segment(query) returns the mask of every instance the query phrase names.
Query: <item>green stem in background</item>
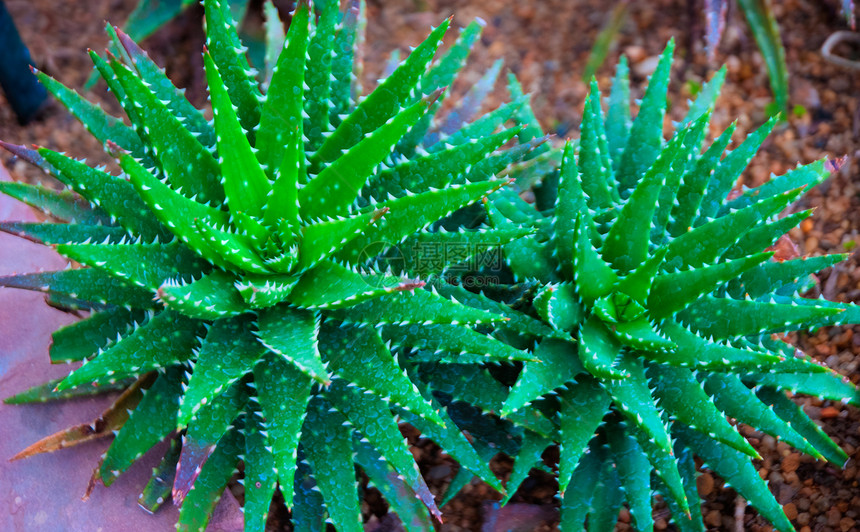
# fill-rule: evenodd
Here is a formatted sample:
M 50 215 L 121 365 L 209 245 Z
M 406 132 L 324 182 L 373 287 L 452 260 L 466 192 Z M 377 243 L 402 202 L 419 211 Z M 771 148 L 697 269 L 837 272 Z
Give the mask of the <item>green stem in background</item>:
M 789 87 L 788 89 L 788 68 L 786 62 L 785 51 L 781 39 L 778 25 L 773 13 L 770 0 L 738 0 L 755 39 L 764 58 L 776 104 L 775 113 L 788 109 Z
M 618 34 L 624 25 L 627 19 L 628 9 L 628 1 L 624 0 L 616 5 L 605 24 L 598 35 L 591 50 L 581 78 L 584 83 L 589 83 L 596 72 L 605 61 L 610 49 L 616 42 Z

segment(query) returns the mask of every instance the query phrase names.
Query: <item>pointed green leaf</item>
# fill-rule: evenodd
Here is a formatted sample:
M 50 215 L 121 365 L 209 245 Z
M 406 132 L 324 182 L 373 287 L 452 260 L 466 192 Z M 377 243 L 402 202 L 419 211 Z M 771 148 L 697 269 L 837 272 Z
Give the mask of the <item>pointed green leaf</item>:
M 682 309 L 703 295 L 710 293 L 725 282 L 737 277 L 772 257 L 773 253 L 761 253 L 747 257 L 704 267 L 663 274 L 656 277 L 647 301 L 647 305 L 651 316 L 657 319 L 668 316 Z
M 328 385 L 330 381 L 330 373 L 321 357 L 317 342 L 320 324 L 320 314 L 306 310 L 294 308 L 285 305 L 281 305 L 260 312 L 257 322 L 258 328 L 257 334 L 261 343 L 275 353 L 283 357 L 309 377 L 324 385 Z
M 602 379 L 623 379 L 631 376 L 615 366 L 616 361 L 622 351 L 622 346 L 598 317 L 592 316 L 584 323 L 579 332 L 578 357 L 585 369 L 591 374 Z
M 375 198 L 385 198 L 389 194 L 398 197 L 408 195 L 409 191 L 438 188 L 443 188 L 455 181 L 460 183 L 466 180 L 472 180 L 473 175 L 483 171 L 482 164 L 493 152 L 512 139 L 519 129 L 513 128 L 455 146 L 419 157 L 408 159 L 393 168 L 383 170 L 371 178 L 363 194 Z M 489 178 L 497 173 L 491 169 Z
M 185 381 L 185 370 L 180 366 L 174 366 L 161 373 L 149 389 L 145 391 L 143 397 L 118 433 L 108 449 L 99 467 L 99 476 L 108 486 L 138 458 L 175 429 L 177 412 Z
M 528 352 L 517 349 L 490 336 L 459 325 L 443 324 L 413 324 L 404 326 L 390 325 L 382 326 L 381 332 L 382 336 L 397 344 L 401 344 L 421 350 L 429 350 L 437 353 L 442 351 L 458 355 L 474 355 L 485 362 L 508 360 L 535 360 L 535 356 Z
M 85 384 L 59 391 L 55 391 L 57 386 L 63 379 L 50 380 L 44 384 L 35 386 L 25 391 L 3 399 L 3 404 L 23 404 L 42 403 L 72 398 L 85 397 L 121 391 L 129 387 L 134 381 L 130 379 L 118 381 L 112 384 Z
M 485 482 L 499 492 L 505 492 L 501 483 L 489 468 L 488 463 L 477 452 L 465 435 L 460 430 L 450 430 L 458 425 L 449 417 L 446 408 L 440 408 L 439 413 L 445 424 L 446 429 L 427 419 L 404 410 L 400 410 L 405 421 L 412 425 L 424 435 L 437 443 L 465 469 Z
M 470 87 L 465 96 L 456 103 L 453 109 L 448 112 L 438 127 L 439 131 L 442 135 L 450 134 L 455 132 L 473 119 L 484 105 L 488 95 L 492 92 L 504 64 L 503 60 L 497 59 Z M 520 139 L 521 143 L 526 141 Z
M 268 308 L 285 301 L 300 277 L 293 275 L 264 275 L 246 274 L 241 280 L 236 282 L 235 286 L 249 306 L 256 309 Z
M 770 3 L 753 0 L 741 0 L 739 4 L 765 62 L 771 87 L 777 107 L 780 111 L 788 109 L 789 99 L 789 72 L 786 60 L 786 54 L 780 34 L 779 26 Z
M 293 490 L 294 494 L 294 503 L 290 513 L 295 532 L 326 532 L 326 512 L 323 497 L 311 473 L 309 465 L 300 446 L 298 462 Z
M 193 197 L 204 203 L 221 201 L 224 196 L 219 181 L 218 165 L 212 155 L 182 123 L 131 70 L 114 59 L 109 63 L 126 93 L 127 98 L 120 101 L 127 107 L 134 106 L 134 110 L 130 115 L 139 133 L 148 139 L 148 147 L 158 159 L 171 185 L 188 197 Z
M 587 518 L 589 529 L 594 530 L 614 530 L 624 498 L 617 471 L 617 466 L 608 458 L 603 462 L 598 481 L 595 486 Z
M 811 323 L 839 314 L 843 309 L 821 306 L 805 306 L 745 300 L 737 300 L 707 296 L 693 303 L 679 314 L 680 321 L 688 324 L 700 333 L 716 339 L 726 339 L 738 336 L 755 335 L 771 332 L 781 332 L 809 327 Z
M 678 193 L 682 184 L 683 177 L 697 161 L 711 116 L 710 110 L 682 130 L 686 132 L 682 144 L 668 170 L 665 184 L 660 193 L 651 231 L 651 239 L 654 244 L 661 245 L 668 240 L 667 229 L 672 218 L 671 213 L 678 201 Z
M 297 451 L 301 428 L 306 414 L 311 388 L 311 380 L 299 371 L 282 356 L 271 353 L 264 356 L 254 369 L 254 379 L 263 415 L 265 419 L 264 426 L 269 435 L 268 441 L 271 446 L 281 490 L 287 506 L 293 507 L 293 483 L 297 465 Z
M 395 513 L 406 530 L 421 532 L 430 532 L 434 530 L 427 507 L 423 505 L 411 488 L 404 482 L 403 478 L 375 448 L 366 440 L 360 440 L 356 434 L 353 438 L 353 448 L 355 452 L 355 460 L 369 478 L 371 484 L 381 492 L 390 506 L 390 511 Z M 472 473 L 468 472 L 469 478 L 473 477 Z
M 630 106 L 629 70 L 627 57 L 622 55 L 617 65 L 608 101 L 608 108 L 606 116 L 605 127 L 612 164 L 615 174 L 620 172 L 621 159 L 629 138 L 631 123 Z
M 474 44 L 479 37 L 485 24 L 481 21 L 474 20 L 467 27 L 462 29 L 457 40 L 428 71 L 419 81 L 419 93 L 426 95 L 431 93 L 438 89 L 450 86 L 454 83 L 468 56 Z M 426 142 L 427 133 L 433 124 L 433 117 L 441 107 L 447 92 L 441 95 L 440 100 L 436 102 L 430 112 L 422 118 L 419 122 L 398 144 L 397 151 L 409 156 L 413 155 L 416 147 L 424 141 Z
M 301 271 L 309 268 L 331 255 L 365 230 L 371 224 L 377 221 L 387 213 L 384 211 L 375 211 L 356 215 L 350 217 L 321 220 L 301 228 L 301 239 L 302 243 L 299 249 L 299 258 L 296 268 Z
M 545 339 L 536 348 L 534 354 L 538 361 L 526 362 L 501 411 L 501 416 L 506 416 L 520 409 L 536 399 L 561 387 L 574 380 L 585 371 L 576 355 L 576 347 L 573 343 L 552 339 Z
M 336 309 L 349 307 L 399 291 L 410 290 L 422 287 L 423 283 L 389 275 L 372 273 L 367 276 L 333 262 L 326 260 L 317 263 L 314 267 L 303 274 L 289 295 L 289 302 L 302 308 L 311 309 Z M 320 291 L 319 286 L 326 286 L 326 291 Z
M 152 475 L 149 481 L 142 491 L 138 500 L 138 504 L 149 513 L 155 513 L 170 498 L 173 481 L 175 477 L 177 463 L 181 448 L 181 440 L 173 437 L 170 441 L 170 446 L 168 450 L 157 467 L 153 469 Z
M 538 320 L 503 303 L 495 301 L 484 295 L 469 291 L 460 286 L 445 283 L 433 285 L 435 289 L 443 296 L 473 308 L 480 309 L 504 318 L 504 320 L 495 324 L 496 328 L 504 329 L 527 335 L 552 337 L 564 339 L 570 338 L 567 333 L 560 333 Z
M 677 200 L 672 209 L 668 230 L 670 236 L 678 236 L 690 230 L 697 216 L 713 171 L 719 163 L 723 153 L 730 142 L 738 123 L 734 122 L 713 142 L 703 154 L 699 156 L 695 163 L 683 176 L 676 196 Z
M 831 174 L 832 168 L 827 159 L 821 159 L 813 163 L 805 165 L 800 165 L 781 176 L 773 176 L 761 186 L 747 190 L 740 196 L 729 201 L 722 207 L 720 214 L 724 211 L 741 208 L 766 198 L 804 186 L 804 190 L 808 190 L 827 179 Z
M 799 434 L 809 442 L 825 459 L 838 466 L 843 467 L 849 459 L 848 455 L 804 412 L 802 408 L 786 396 L 785 392 L 768 387 L 758 387 L 755 394 L 766 404 L 772 406 L 774 413 L 787 423 Z
M 42 72 L 36 72 L 38 79 L 47 90 L 72 113 L 99 142 L 103 144 L 108 140 L 112 140 L 125 149 L 133 153 L 138 157 L 143 157 L 145 150 L 144 145 L 137 133 L 119 119 L 108 114 L 97 104 L 90 103 L 76 92 Z
M 617 365 L 618 369 L 628 373 L 629 377 L 622 379 L 609 379 L 601 381 L 605 388 L 621 411 L 653 441 L 655 445 L 668 454 L 671 454 L 671 442 L 665 425 L 653 398 L 645 372 L 642 359 L 638 358 L 631 354 L 625 353 L 619 357 Z
M 271 188 L 270 182 L 257 159 L 243 129 L 220 74 L 210 54 L 204 52 L 204 61 L 214 116 L 221 178 L 227 205 L 232 213 L 244 212 L 252 216 L 260 216 Z
M 251 71 L 237 30 L 224 0 L 203 0 L 207 33 L 207 49 L 219 71 L 229 94 L 229 98 L 237 107 L 237 113 L 243 129 L 250 132 L 260 121 L 260 106 L 261 94 Z
M 284 133 L 291 134 L 296 130 L 298 139 L 303 138 L 304 84 L 305 63 L 309 45 L 310 17 L 312 10 L 311 3 L 307 1 L 300 1 L 293 12 L 285 44 L 278 58 L 261 112 L 260 123 L 256 133 L 256 148 L 261 157 L 261 164 L 272 171 L 280 165 L 287 150 Z M 317 98 L 321 96 L 313 93 L 309 99 Z M 305 150 L 300 142 L 299 154 Z
M 138 2 L 123 27 L 138 39 L 144 39 L 165 25 L 191 3 L 187 0 L 173 0 L 156 2 L 148 1 Z
M 308 57 L 305 65 L 304 82 L 308 87 L 314 87 L 313 97 L 304 99 L 304 112 L 308 115 L 302 128 L 307 138 L 306 151 L 315 152 L 323 142 L 323 134 L 328 132 L 330 127 L 329 116 L 329 111 L 332 80 L 332 64 L 334 52 L 336 27 L 339 15 L 339 2 L 328 1 L 323 3 L 319 17 L 307 48 Z M 273 26 L 281 26 L 278 21 Z
M 179 426 L 185 426 L 197 411 L 241 377 L 250 372 L 263 352 L 264 348 L 249 331 L 252 321 L 248 318 L 243 316 L 237 318 L 217 320 L 210 327 L 197 354 L 193 372 L 182 400 L 178 421 Z
M 743 274 L 741 278 L 743 293 L 754 299 L 761 297 L 783 286 L 792 282 L 801 277 L 812 274 L 838 263 L 847 258 L 847 254 L 831 254 L 817 257 L 803 257 L 793 260 L 768 262 L 751 269 Z
M 183 241 L 209 261 L 221 266 L 228 264 L 215 253 L 211 252 L 206 240 L 199 232 L 195 220 L 202 219 L 225 226 L 229 219 L 227 213 L 200 203 L 178 193 L 153 175 L 128 154 L 119 155 L 120 166 L 127 174 L 141 197 L 158 220 Z M 175 214 L 182 213 L 181 217 Z
M 175 240 L 168 244 L 62 244 L 57 246 L 57 252 L 82 264 L 102 270 L 114 276 L 146 289 L 155 290 L 166 280 L 173 279 L 188 281 L 194 276 L 208 271 L 211 267 L 180 242 Z
M 696 95 L 695 101 L 691 104 L 686 116 L 680 124 L 681 128 L 693 122 L 713 109 L 717 98 L 725 80 L 727 69 L 724 64 L 701 88 Z
M 346 325 L 336 326 L 324 322 L 319 337 L 319 346 L 322 356 L 331 367 L 332 373 L 410 411 L 443 426 L 443 421 L 431 404 L 424 400 L 416 387 L 399 367 L 396 361 L 375 330 Z
M 631 272 L 647 258 L 653 217 L 656 211 L 658 198 L 675 161 L 683 146 L 687 130 L 681 130 L 665 147 L 637 184 L 608 233 L 601 251 L 602 256 L 617 269 Z
M 767 386 L 802 394 L 854 404 L 860 403 L 860 393 L 854 385 L 845 377 L 835 372 L 809 374 L 797 373 L 775 373 L 743 375 L 742 379 L 759 386 Z
M 609 207 L 617 195 L 613 187 L 614 181 L 610 159 L 609 147 L 606 134 L 599 90 L 596 79 L 592 79 L 589 93 L 586 99 L 581 128 L 578 164 L 582 181 L 582 188 L 588 199 L 588 204 L 591 209 L 599 209 Z
M 725 415 L 717 409 L 712 398 L 705 392 L 690 370 L 666 365 L 653 364 L 648 367 L 647 374 L 654 383 L 654 394 L 663 409 L 671 416 L 712 439 L 727 445 L 754 458 L 760 458 L 756 451 L 737 431 L 726 419 Z
M 69 269 L 60 271 L 23 274 L 0 277 L 0 286 L 45 292 L 51 295 L 67 296 L 73 299 L 94 303 L 120 305 L 143 308 L 152 308 L 154 304 L 152 292 L 137 287 L 97 269 L 84 268 L 80 269 Z
M 344 119 L 347 113 L 353 109 L 361 91 L 362 65 L 362 57 L 356 53 L 357 47 L 364 43 L 364 34 L 366 23 L 366 2 L 362 0 L 353 0 L 341 18 L 340 24 L 334 38 L 332 63 L 330 78 L 330 95 L 329 120 L 333 126 L 339 125 Z
M 243 455 L 245 498 L 243 509 L 245 530 L 250 532 L 264 530 L 278 479 L 273 451 L 267 442 L 266 423 L 260 410 L 260 406 L 252 401 L 249 405 L 249 411 L 246 416 L 245 433 L 245 451 Z
M 354 239 L 334 256 L 339 259 L 354 263 L 363 259 L 362 254 L 369 246 L 394 245 L 400 242 L 408 236 L 451 213 L 493 192 L 508 182 L 503 180 L 487 181 L 451 186 L 441 190 L 436 190 L 384 201 L 373 204 L 374 210 L 389 209 L 387 215 L 358 237 Z
M 371 132 L 328 165 L 299 191 L 300 212 L 303 219 L 308 220 L 324 216 L 333 216 L 344 215 L 356 199 L 376 167 L 390 154 L 394 145 L 417 120 L 421 117 L 436 98 L 434 94 L 406 108 Z
M 635 438 L 629 434 L 620 426 L 614 424 L 608 426 L 608 443 L 616 464 L 619 479 L 637 531 L 652 531 L 654 527 L 651 504 L 651 484 L 650 473 L 652 468 L 647 456 Z
M 424 480 L 400 430 L 386 403 L 376 395 L 349 384 L 342 379 L 334 379 L 326 396 L 333 405 L 349 419 L 353 426 L 367 438 L 386 460 L 405 481 L 437 518 L 441 518 L 441 514 Z
M 120 227 L 96 225 L 57 223 L 0 222 L 0 231 L 21 237 L 36 242 L 48 245 L 65 244 L 80 244 L 92 242 L 106 242 L 117 243 L 128 235 L 126 230 Z
M 92 356 L 115 340 L 117 336 L 124 336 L 136 324 L 142 322 L 146 317 L 146 311 L 121 307 L 113 307 L 100 312 L 93 313 L 87 318 L 54 331 L 49 351 L 52 363 L 79 361 Z
M 577 383 L 568 386 L 567 390 L 561 393 L 561 405 L 559 422 L 561 430 L 559 469 L 559 491 L 564 495 L 568 488 L 573 474 L 585 452 L 589 442 L 609 409 L 610 398 L 594 379 L 584 375 L 577 378 Z
M 775 116 L 748 136 L 739 147 L 730 152 L 716 167 L 713 172 L 700 208 L 698 222 L 699 224 L 716 216 L 721 205 L 738 178 L 757 152 L 764 141 L 773 129 L 777 121 Z
M 381 296 L 369 301 L 333 313 L 333 316 L 346 322 L 371 324 L 375 325 L 388 324 L 401 325 L 430 323 L 437 324 L 477 325 L 486 323 L 503 322 L 507 319 L 507 315 L 498 315 L 460 302 L 458 297 L 452 300 L 428 290 L 415 290 L 415 293 L 403 292 Z M 552 328 L 546 327 L 552 335 Z
M 134 68 L 144 82 L 148 85 L 159 100 L 164 101 L 172 113 L 180 118 L 186 128 L 196 135 L 202 144 L 207 147 L 215 147 L 215 133 L 211 124 L 207 121 L 202 112 L 192 105 L 185 96 L 184 90 L 177 89 L 165 73 L 131 37 L 115 27 L 108 26 L 108 32 L 122 47 L 126 54 L 127 65 Z M 185 4 L 189 4 L 188 0 L 184 0 Z
M 115 381 L 130 375 L 140 374 L 153 369 L 164 368 L 176 363 L 186 361 L 193 356 L 192 351 L 196 345 L 200 323 L 170 311 L 163 311 L 155 316 L 118 342 L 70 374 L 56 389 L 62 390 L 86 383 L 98 381 Z
M 425 148 L 427 152 L 433 154 L 453 146 L 458 146 L 489 137 L 504 124 L 509 121 L 525 102 L 525 97 L 504 104 L 478 118 L 474 121 L 440 140 L 430 139 Z
M 139 197 L 133 186 L 125 180 L 89 166 L 84 162 L 75 160 L 46 148 L 39 148 L 37 154 L 42 157 L 41 167 L 59 179 L 94 205 L 104 210 L 123 227 L 147 240 L 151 240 L 158 237 L 165 237 L 170 234 L 152 218 L 146 205 Z
M 246 383 L 240 380 L 199 409 L 188 424 L 182 443 L 182 447 L 173 484 L 172 495 L 175 504 L 180 506 L 197 479 L 203 466 L 210 457 L 222 437 L 229 439 L 232 425 L 248 400 Z
M 599 298 L 608 295 L 618 280 L 618 275 L 604 260 L 593 247 L 589 237 L 589 233 L 592 225 L 590 218 L 586 215 L 582 214 L 577 217 L 574 233 L 575 241 L 573 263 L 573 274 L 578 294 L 587 303 L 592 303 Z
M 560 177 L 554 217 L 555 243 L 561 270 L 568 280 L 572 278 L 576 224 L 579 217 L 579 213 L 585 208 L 587 201 L 579 181 L 579 174 L 574 155 L 574 147 L 569 140 L 565 145 L 560 170 Z
M 345 118 L 314 155 L 312 160 L 323 163 L 337 160 L 344 151 L 354 146 L 371 132 L 376 130 L 398 112 L 409 100 L 411 93 L 425 69 L 435 53 L 450 23 L 449 18 L 437 28 L 420 44 L 398 68 L 369 95 L 360 102 L 356 109 Z
M 299 214 L 298 191 L 299 183 L 304 181 L 305 175 L 303 171 L 304 160 L 301 150 L 301 138 L 298 130 L 286 131 L 287 138 L 285 142 L 286 148 L 283 158 L 277 171 L 277 177 L 272 185 L 272 190 L 263 209 L 263 222 L 269 227 L 287 227 L 289 231 L 281 230 L 281 237 L 285 243 L 291 242 L 298 229 L 300 218 Z
M 772 222 L 758 225 L 747 232 L 721 256 L 727 259 L 734 259 L 758 252 L 776 243 L 779 238 L 790 231 L 794 227 L 798 226 L 802 221 L 811 216 L 813 209 L 809 209 L 797 213 L 789 214 Z
M 112 225 L 109 215 L 100 209 L 94 209 L 88 203 L 72 192 L 67 190 L 57 192 L 43 186 L 12 182 L 0 182 L 0 192 L 35 208 L 58 219 L 72 223 L 92 225 Z
M 176 309 L 185 315 L 200 319 L 216 319 L 238 315 L 250 309 L 235 287 L 235 277 L 230 274 L 219 271 L 214 271 L 190 283 L 180 284 L 169 280 L 158 289 L 158 297 L 167 306 Z
M 681 437 L 705 462 L 707 466 L 711 468 L 722 477 L 742 496 L 746 499 L 769 521 L 782 531 L 793 531 L 794 528 L 747 456 L 731 448 L 716 442 L 708 437 L 691 429 L 678 427 Z
M 525 102 L 523 106 L 519 108 L 514 118 L 515 122 L 523 124 L 526 126 L 518 137 L 519 143 L 526 143 L 533 139 L 543 136 L 543 131 L 535 115 L 530 102 L 530 95 L 527 97 L 524 93 L 521 84 L 513 73 L 509 71 L 507 87 L 512 100 L 522 100 Z
M 545 450 L 552 442 L 541 436 L 531 431 L 525 430 L 523 436 L 519 451 L 515 459 L 513 469 L 505 487 L 507 493 L 506 497 L 502 500 L 502 504 L 506 504 L 514 495 L 521 484 L 528 476 L 531 470 L 541 463 L 541 456 Z
M 733 417 L 746 424 L 780 439 L 800 450 L 817 458 L 821 458 L 821 454 L 804 438 L 774 412 L 773 408 L 769 408 L 760 400 L 756 397 L 754 392 L 742 383 L 738 376 L 724 373 L 711 373 L 703 379 L 704 389 L 714 400 L 714 404 L 724 413 L 728 416 Z
M 194 242 L 189 241 L 189 245 L 201 245 L 197 242 L 202 239 L 204 248 L 197 248 L 198 253 L 208 258 L 218 257 L 218 261 L 228 264 L 228 269 L 249 272 L 263 275 L 272 273 L 247 234 L 238 232 L 226 226 L 220 227 L 204 219 L 197 219 L 194 224 L 197 229 Z
M 689 502 L 689 509 L 683 509 L 669 494 L 669 490 L 660 478 L 656 479 L 656 489 L 664 498 L 670 510 L 674 522 L 681 532 L 706 532 L 701 511 L 701 504 L 696 481 L 697 473 L 692 451 L 678 442 L 675 447 L 678 458 L 678 468 L 684 484 L 683 489 Z
M 344 416 L 319 397 L 315 397 L 310 402 L 306 419 L 302 428 L 302 443 L 319 490 L 323 495 L 330 518 L 339 529 L 345 532 L 363 532 L 354 466 L 352 458 L 352 428 Z
M 561 517 L 560 530 L 566 532 L 571 531 L 584 530 L 584 524 L 590 508 L 596 485 L 598 481 L 606 452 L 604 448 L 598 444 L 593 444 L 578 463 L 561 503 Z
M 667 103 L 666 95 L 670 79 L 672 58 L 674 50 L 674 40 L 670 40 L 662 55 L 654 73 L 651 77 L 640 107 L 639 113 L 632 124 L 628 141 L 623 152 L 616 177 L 622 191 L 632 189 L 646 169 L 656 160 L 662 146 L 663 122 Z
M 684 233 L 671 241 L 667 246 L 668 250 L 663 266 L 664 271 L 678 270 L 690 266 L 697 267 L 712 263 L 726 251 L 754 230 L 762 229 L 760 222 L 777 214 L 799 195 L 801 189 L 796 189 L 790 192 L 772 197 L 699 226 Z M 760 252 L 763 246 L 751 252 Z M 729 258 L 740 258 L 733 255 Z M 705 241 L 709 245 L 701 245 Z M 765 245 L 772 244 L 772 240 Z M 751 254 L 746 252 L 743 256 Z
M 236 470 L 236 466 L 239 456 L 244 448 L 244 442 L 241 432 L 236 428 L 232 428 L 218 443 L 217 447 L 201 469 L 199 475 L 181 507 L 177 527 L 178 532 L 187 532 L 204 530 L 224 489 Z

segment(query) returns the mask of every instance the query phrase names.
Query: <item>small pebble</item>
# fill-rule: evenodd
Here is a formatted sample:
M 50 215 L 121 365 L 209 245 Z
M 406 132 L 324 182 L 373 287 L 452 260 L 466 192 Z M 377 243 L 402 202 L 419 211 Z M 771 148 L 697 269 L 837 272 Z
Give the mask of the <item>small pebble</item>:
M 704 497 L 708 495 L 713 491 L 714 487 L 714 481 L 713 476 L 709 473 L 705 473 L 697 478 L 697 485 L 700 495 Z
M 800 455 L 797 453 L 792 453 L 783 458 L 781 465 L 781 470 L 787 473 L 796 471 L 799 465 L 800 461 Z
M 829 406 L 822 409 L 820 414 L 822 419 L 828 419 L 838 417 L 840 411 L 833 407 Z

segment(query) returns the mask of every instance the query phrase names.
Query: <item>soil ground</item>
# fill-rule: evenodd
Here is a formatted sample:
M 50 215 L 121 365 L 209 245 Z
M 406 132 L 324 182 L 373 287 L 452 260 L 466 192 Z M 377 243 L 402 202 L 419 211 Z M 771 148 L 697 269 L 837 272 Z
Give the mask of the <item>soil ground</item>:
M 860 225 L 860 169 L 860 73 L 827 63 L 818 50 L 832 32 L 845 29 L 836 0 L 787 0 L 773 3 L 782 30 L 791 78 L 791 103 L 797 110 L 774 132 L 743 177 L 743 185 L 754 186 L 799 164 L 825 157 L 848 159 L 829 181 L 813 190 L 794 209 L 817 208 L 812 218 L 790 233 L 803 255 L 852 252 L 847 261 L 820 275 L 819 291 L 832 300 L 860 302 L 860 274 L 858 249 Z M 498 57 L 534 95 L 533 106 L 546 131 L 575 137 L 587 86 L 580 79 L 591 45 L 617 2 L 590 0 L 544 0 L 536 3 L 511 0 L 370 0 L 365 78 L 369 85 L 378 77 L 390 50 L 417 44 L 430 28 L 454 12 L 454 25 L 462 27 L 477 16 L 488 22 L 464 82 L 471 83 Z M 596 72 L 602 87 L 607 87 L 617 57 L 623 52 L 631 59 L 633 96 L 641 96 L 656 57 L 671 36 L 677 39 L 679 60 L 673 70 L 670 117 L 680 119 L 691 91 L 711 76 L 721 62 L 728 65 L 728 78 L 714 116 L 712 134 L 717 134 L 737 118 L 736 142 L 766 120 L 765 107 L 771 99 L 763 61 L 739 12 L 732 10 L 723 41 L 712 63 L 706 58 L 700 5 L 682 0 L 630 2 L 626 22 L 604 66 Z M 843 469 L 811 459 L 760 433 L 744 431 L 764 457 L 756 465 L 797 528 L 807 532 L 860 530 L 860 409 L 828 401 L 797 399 L 852 458 Z M 39 67 L 71 86 L 80 88 L 92 69 L 84 50 L 104 48 L 103 21 L 123 22 L 134 5 L 133 0 L 5 0 Z M 444 509 L 443 530 L 552 530 L 557 525 L 552 478 L 535 474 L 506 509 L 497 510 L 498 495 L 483 484 L 470 485 Z M 198 106 L 206 102 L 199 51 L 203 43 L 199 10 L 193 8 L 143 43 Z M 18 126 L 0 95 L 0 139 L 21 144 L 36 143 L 101 163 L 110 163 L 100 148 L 64 110 L 50 109 L 44 120 L 24 128 Z M 706 523 L 713 530 L 769 530 L 769 526 L 717 477 L 705 472 L 699 482 Z M 859 327 L 839 327 L 791 337 L 807 352 L 857 383 L 860 379 L 860 331 Z M 432 488 L 442 491 L 456 469 L 431 442 L 415 441 L 420 463 Z M 368 530 L 397 530 L 384 516 L 385 506 L 372 491 L 367 496 Z M 42 181 L 43 175 L 4 154 L 0 157 L 18 180 Z M 119 110 L 101 85 L 88 95 L 118 114 Z M 656 529 L 672 529 L 666 509 L 655 509 Z M 510 461 L 498 458 L 493 465 L 500 475 L 510 471 Z M 626 529 L 630 518 L 622 513 L 618 529 Z M 493 99 L 505 97 L 500 87 Z

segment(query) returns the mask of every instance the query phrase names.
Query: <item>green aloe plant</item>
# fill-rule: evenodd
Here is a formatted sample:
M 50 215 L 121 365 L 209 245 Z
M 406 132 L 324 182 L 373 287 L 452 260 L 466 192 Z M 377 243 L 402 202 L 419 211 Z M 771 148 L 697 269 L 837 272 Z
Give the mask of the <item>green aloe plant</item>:
M 140 499 L 152 511 L 171 495 L 181 505 L 180 530 L 204 529 L 218 497 L 243 460 L 245 530 L 263 530 L 276 485 L 300 530 L 323 530 L 327 520 L 342 530 L 363 530 L 354 464 L 359 464 L 411 530 L 431 529 L 429 514 L 440 514 L 397 425 L 406 419 L 440 444 L 464 466 L 500 490 L 499 482 L 434 398 L 422 395 L 391 352 L 378 327 L 423 327 L 415 341 L 449 350 L 478 350 L 506 360 L 532 357 L 472 328 L 505 319 L 439 295 L 418 280 L 378 268 L 378 257 L 395 244 L 447 243 L 452 234 L 421 230 L 510 182 L 494 175 L 541 143 L 540 139 L 502 150 L 523 128 L 497 130 L 526 104 L 523 97 L 478 120 L 470 121 L 481 87 L 437 128 L 433 118 L 480 31 L 480 24 L 470 24 L 440 60 L 430 64 L 451 20 L 439 26 L 369 94 L 361 96 L 356 48 L 363 28 L 363 4 L 355 0 L 343 13 L 336 0 L 320 3 L 316 12 L 307 0 L 299 0 L 285 39 L 273 41 L 274 67 L 263 94 L 249 68 L 225 1 L 205 0 L 207 43 L 204 60 L 214 120 L 207 120 L 128 36 L 109 27 L 116 54 L 90 56 L 127 115 L 131 127 L 42 73 L 40 79 L 117 159 L 121 177 L 51 150 L 3 144 L 8 149 L 49 172 L 69 188 L 63 192 L 18 183 L 1 183 L 0 190 L 68 223 L 2 223 L 0 229 L 50 245 L 85 268 L 0 277 L 0 286 L 44 291 L 53 305 L 91 310 L 89 317 L 55 332 L 50 352 L 52 362 L 85 362 L 66 377 L 8 399 L 12 403 L 50 400 L 130 386 L 98 423 L 101 433 L 117 432 L 93 478 L 108 485 L 156 442 L 179 433 Z M 56 449 L 91 438 L 77 427 L 37 443 L 18 457 Z M 462 239 L 507 243 L 531 231 L 500 229 L 462 233 Z
M 663 128 L 673 46 L 670 42 L 649 84 L 635 120 L 631 120 L 627 66 L 622 59 L 604 112 L 596 81 L 586 101 L 579 141 L 564 146 L 559 171 L 543 175 L 532 205 L 507 188 L 486 202 L 488 219 L 498 229 L 533 229 L 531 235 L 504 245 L 507 267 L 470 272 L 463 281 L 485 280 L 481 292 L 439 282 L 442 294 L 509 319 L 495 325 L 497 337 L 517 348 L 531 351 L 537 360 L 477 367 L 471 357 L 410 349 L 415 373 L 448 409 L 453 419 L 474 437 L 476 448 L 487 460 L 500 451 L 516 458 L 507 488 L 509 500 L 533 467 L 545 468 L 541 455 L 549 445 L 560 445 L 558 468 L 563 530 L 613 530 L 621 505 L 627 502 L 636 530 L 653 530 L 651 494 L 662 494 L 681 530 L 704 530 L 696 484 L 696 457 L 727 481 L 781 531 L 794 529 L 750 461 L 759 455 L 735 427 L 740 422 L 774 436 L 811 455 L 842 466 L 848 458 L 789 397 L 797 393 L 858 404 L 860 395 L 848 381 L 776 337 L 777 333 L 859 321 L 860 307 L 800 297 L 812 284 L 810 274 L 845 259 L 841 254 L 791 260 L 777 259 L 766 249 L 812 211 L 777 216 L 806 190 L 825 179 L 832 169 L 826 160 L 799 167 L 759 187 L 733 194 L 736 181 L 777 120 L 768 121 L 723 158 L 735 128 L 734 124 L 702 151 L 712 109 L 725 73 L 721 70 L 707 85 L 666 143 Z M 463 471 L 453 483 L 453 493 L 473 476 Z

